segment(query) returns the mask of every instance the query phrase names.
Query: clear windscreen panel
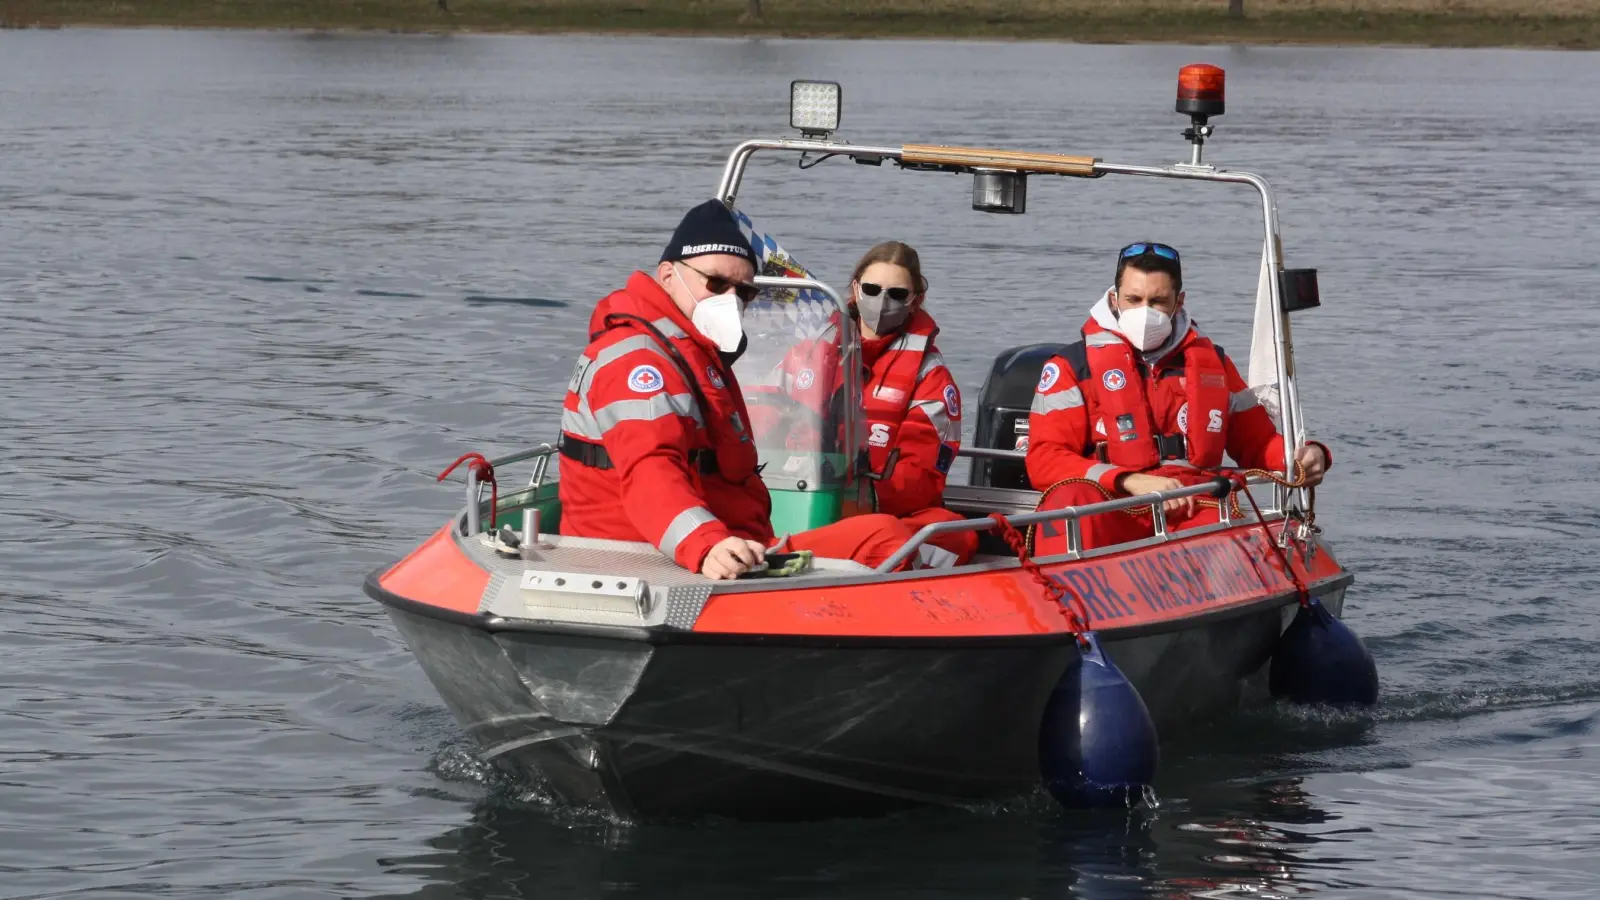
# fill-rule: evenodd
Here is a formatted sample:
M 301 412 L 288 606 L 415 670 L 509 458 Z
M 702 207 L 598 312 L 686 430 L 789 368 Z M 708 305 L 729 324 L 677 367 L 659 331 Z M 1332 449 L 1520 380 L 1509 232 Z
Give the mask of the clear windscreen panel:
M 859 424 L 863 419 L 858 371 L 853 379 L 844 357 L 858 353 L 853 341 L 842 347 L 835 303 L 819 291 L 766 288 L 745 308 L 743 321 L 748 347 L 734 367 L 751 419 L 751 429 L 763 467 L 760 474 L 768 487 L 775 490 L 812 491 L 841 487 L 851 480 L 851 463 L 856 454 L 851 442 L 860 443 Z

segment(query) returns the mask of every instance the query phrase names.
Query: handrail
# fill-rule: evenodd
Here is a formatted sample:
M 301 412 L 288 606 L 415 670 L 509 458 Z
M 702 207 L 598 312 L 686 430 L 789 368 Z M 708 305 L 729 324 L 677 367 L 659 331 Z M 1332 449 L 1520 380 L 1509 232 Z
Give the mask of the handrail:
M 974 458 L 1025 461 L 1027 455 L 1027 451 L 970 446 L 963 446 L 957 449 L 956 456 Z
M 899 161 L 902 155 L 902 147 L 854 145 L 838 141 L 803 139 L 753 139 L 742 142 L 733 150 L 725 164 L 716 196 L 729 206 L 733 207 L 749 161 L 757 150 L 774 150 L 847 156 L 858 161 L 880 161 L 887 159 Z
M 540 459 L 528 486 L 536 488 L 541 485 L 551 457 L 556 451 L 555 447 L 548 443 L 541 443 L 539 446 L 488 461 L 488 465 L 491 470 L 530 459 Z M 465 475 L 466 497 L 467 534 L 477 534 L 481 528 L 479 506 L 481 501 L 480 486 L 477 475 L 478 470 L 476 466 L 467 467 Z
M 551 443 L 542 443 L 536 447 L 507 455 L 507 456 L 491 460 L 490 465 L 495 468 L 520 462 L 542 456 L 547 458 L 556 452 L 556 448 Z
M 551 443 L 542 443 L 536 447 L 510 454 L 506 456 L 489 460 L 489 464 L 493 469 L 543 456 L 548 457 L 556 452 L 556 448 Z
M 557 449 L 549 443 L 542 443 L 537 447 L 511 454 L 503 457 L 487 461 L 491 470 L 530 459 L 539 458 L 540 460 L 529 486 L 535 486 L 542 482 L 550 458 Z M 476 466 L 469 466 L 465 472 L 467 526 L 468 534 L 477 534 L 481 528 L 479 509 L 481 498 Z
M 1212 481 L 1167 492 L 1156 492 L 1063 509 L 1028 513 L 1006 517 L 1006 521 L 1014 527 L 1021 528 L 1047 522 L 1070 520 L 1075 526 L 1076 520 L 1084 516 L 1148 506 L 1153 508 L 1157 536 L 1166 536 L 1164 503 L 1168 500 L 1207 495 L 1225 499 L 1233 488 L 1233 482 L 1220 477 Z M 931 537 L 942 534 L 989 531 L 999 526 L 993 518 L 985 518 L 932 523 L 921 528 L 886 560 L 874 569 L 874 573 L 885 574 L 891 572 L 913 554 Z M 1076 528 L 1069 528 L 1069 553 L 1079 552 Z M 1226 511 L 1225 501 L 1221 507 Z

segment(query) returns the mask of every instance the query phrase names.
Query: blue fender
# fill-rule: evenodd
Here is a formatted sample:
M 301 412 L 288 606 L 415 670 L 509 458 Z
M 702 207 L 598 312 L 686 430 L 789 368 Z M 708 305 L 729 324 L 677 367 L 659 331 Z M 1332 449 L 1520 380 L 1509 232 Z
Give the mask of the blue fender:
M 1123 807 L 1140 800 L 1153 779 L 1160 758 L 1156 730 L 1140 694 L 1102 650 L 1094 633 L 1087 634 L 1088 645 L 1064 674 L 1048 700 L 1041 723 L 1039 745 L 1040 767 L 1045 787 L 1059 803 L 1070 808 Z
M 1324 607 L 1317 598 L 1311 598 L 1280 637 L 1271 662 L 1268 687 L 1275 697 L 1286 697 L 1296 703 L 1321 703 L 1337 705 L 1371 705 L 1376 702 L 1379 688 L 1376 666 L 1370 651 L 1353 631 Z

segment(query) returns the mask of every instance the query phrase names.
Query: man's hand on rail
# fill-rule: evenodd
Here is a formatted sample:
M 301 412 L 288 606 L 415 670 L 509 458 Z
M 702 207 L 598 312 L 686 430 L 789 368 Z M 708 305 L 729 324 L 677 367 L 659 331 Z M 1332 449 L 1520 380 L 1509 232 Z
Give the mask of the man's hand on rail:
M 1163 491 L 1174 491 L 1186 486 L 1175 478 L 1139 473 L 1131 473 L 1118 477 L 1117 486 L 1122 492 L 1132 496 Z M 1181 511 L 1187 516 L 1193 516 L 1197 497 L 1189 496 L 1165 501 L 1164 508 L 1169 513 Z

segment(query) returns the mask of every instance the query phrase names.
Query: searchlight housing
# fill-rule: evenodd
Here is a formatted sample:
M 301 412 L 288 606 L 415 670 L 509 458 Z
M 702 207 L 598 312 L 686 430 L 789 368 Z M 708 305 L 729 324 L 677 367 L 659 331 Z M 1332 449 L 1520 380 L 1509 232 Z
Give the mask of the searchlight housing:
M 1023 172 L 999 169 L 979 168 L 974 171 L 973 182 L 972 208 L 977 211 L 1004 214 L 1024 214 L 1026 207 L 1027 174 Z

